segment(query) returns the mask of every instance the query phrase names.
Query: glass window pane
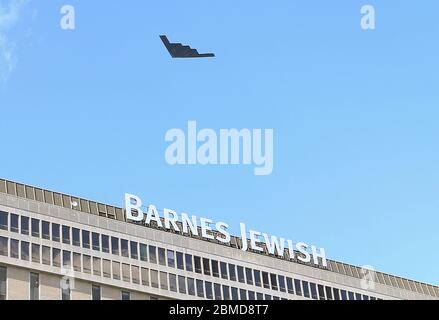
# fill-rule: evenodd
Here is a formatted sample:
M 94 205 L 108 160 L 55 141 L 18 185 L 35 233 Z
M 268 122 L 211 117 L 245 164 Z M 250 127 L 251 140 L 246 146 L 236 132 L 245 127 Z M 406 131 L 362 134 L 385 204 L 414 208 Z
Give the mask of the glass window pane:
M 186 271 L 192 272 L 193 270 L 192 255 L 186 254 L 185 255 L 185 261 L 186 267 Z
M 246 274 L 247 284 L 252 285 L 253 285 L 253 274 L 252 269 L 248 268 L 245 268 Z
M 94 285 L 92 285 L 92 300 L 101 300 L 101 290 L 100 286 Z
M 121 296 L 122 301 L 126 301 L 131 300 L 131 296 L 130 292 L 124 291 L 122 291 L 122 298 Z
M 40 263 L 40 245 L 36 244 L 32 244 L 32 262 L 39 263 Z
M 269 276 L 267 272 L 262 272 L 262 276 L 263 284 L 264 288 L 269 289 L 270 289 L 269 278 Z
M 39 275 L 35 273 L 30 273 L 30 280 L 29 284 L 30 290 L 30 300 L 39 300 Z
M 50 223 L 46 221 L 42 221 L 42 238 L 48 240 L 50 240 Z
M 278 278 L 279 284 L 279 288 L 281 292 L 286 292 L 285 279 L 285 277 L 281 275 L 279 275 Z
M 194 296 L 195 296 L 195 280 L 192 278 L 187 278 L 187 284 L 188 294 Z
M 341 300 L 340 294 L 340 290 L 336 288 L 333 288 L 334 296 L 334 300 Z
M 177 276 L 174 274 L 169 274 L 169 283 L 170 291 L 175 292 L 177 292 Z
M 184 266 L 183 253 L 179 252 L 176 252 L 177 262 L 177 268 L 183 270 L 184 270 Z
M 205 286 L 206 298 L 209 299 L 213 299 L 213 293 L 212 282 L 205 281 L 207 282 L 205 282 Z
M 240 299 L 243 300 L 248 300 L 247 295 L 247 291 L 244 289 L 240 289 Z
M 211 260 L 212 268 L 212 275 L 215 277 L 219 277 L 219 268 L 218 261 L 214 260 Z
M 222 287 L 223 289 L 223 299 L 226 300 L 230 300 L 230 287 L 228 286 L 223 285 Z
M 185 277 L 183 276 L 178 276 L 178 283 L 179 289 L 179 293 L 186 294 L 186 284 Z
M 310 283 L 311 297 L 311 298 L 316 300 L 318 299 L 317 288 L 315 283 Z
M 111 261 L 109 260 L 103 259 L 102 262 L 102 270 L 103 276 L 107 278 L 111 278 Z
M 236 287 L 232 287 L 231 290 L 231 292 L 232 300 L 237 301 L 235 300 L 239 300 L 238 293 L 238 289 Z
M 93 257 L 93 275 L 100 276 L 101 276 L 101 259 L 96 257 Z
M 132 281 L 131 280 L 130 273 L 130 266 L 127 264 L 122 264 L 122 280 L 128 282 Z
M 302 296 L 302 289 L 300 280 L 296 279 L 294 279 L 294 282 L 296 295 L 301 296 Z
M 119 238 L 115 237 L 111 237 L 112 254 L 115 255 L 120 255 L 119 250 Z
M 82 244 L 83 248 L 90 249 L 90 232 L 86 230 L 82 230 Z
M 208 275 L 212 274 L 210 272 L 210 260 L 206 258 L 203 258 L 203 267 L 204 275 Z
M 6 267 L 4 267 L 0 266 L 0 300 L 2 301 L 6 300 L 7 292 L 7 271 Z
M 100 235 L 98 233 L 92 232 L 92 246 L 93 250 L 98 251 L 100 251 L 101 250 L 100 245 Z
M 239 282 L 244 283 L 245 283 L 245 281 L 244 268 L 241 266 L 237 266 L 238 276 L 238 278 Z
M 147 286 L 149 286 L 149 269 L 145 268 L 141 268 L 141 273 L 142 285 Z
M 254 281 L 256 286 L 261 287 L 262 285 L 261 278 L 261 274 L 259 270 L 254 270 Z
M 220 262 L 221 276 L 222 279 L 228 279 L 227 265 L 228 264 L 224 262 Z
M 61 267 L 61 250 L 56 248 L 52 248 L 52 266 L 59 267 Z
M 10 227 L 10 231 L 13 232 L 18 233 L 19 231 L 19 216 L 11 213 L 11 218 L 10 216 L 11 221 L 10 222 L 11 226 Z
M 124 257 L 129 257 L 128 240 L 122 239 L 120 239 L 121 249 L 121 255 Z
M 307 281 L 302 281 L 303 294 L 306 298 L 310 298 L 309 287 L 309 285 Z
M 25 235 L 29 235 L 29 218 L 24 216 L 21 216 L 21 234 Z
M 270 277 L 272 290 L 278 290 L 277 277 L 275 274 L 270 274 Z
M 9 255 L 8 250 L 8 238 L 2 237 L 0 237 L 0 255 L 4 256 L 8 256 Z
M 234 264 L 229 264 L 229 271 L 230 279 L 231 281 L 235 281 L 237 280 L 236 275 L 236 268 Z
M 221 285 L 216 283 L 214 285 L 214 290 L 215 300 L 222 300 L 221 289 Z
M 130 247 L 131 259 L 133 259 L 137 260 L 138 258 L 138 243 L 134 241 L 130 241 Z
M 293 279 L 288 277 L 286 278 L 287 280 L 287 287 L 288 293 L 293 294 L 294 294 Z
M 55 223 L 52 223 L 52 241 L 60 242 L 60 225 Z
M 73 265 L 74 271 L 81 272 L 82 268 L 81 267 L 81 254 L 77 253 L 73 253 Z
M 63 267 L 67 268 L 68 269 L 70 268 L 71 264 L 71 252 L 69 251 L 63 250 Z
M 204 298 L 204 291 L 203 282 L 204 281 L 196 279 L 198 280 L 196 280 L 197 292 L 197 296 L 203 298 Z
M 147 262 L 148 260 L 147 245 L 141 243 L 140 246 L 140 260 L 143 261 Z
M 194 260 L 195 272 L 201 274 L 202 272 L 202 268 L 201 257 L 195 256 L 194 255 Z
M 121 278 L 121 269 L 120 271 L 121 266 L 119 262 L 113 261 L 112 264 L 112 269 L 113 279 L 118 280 L 122 279 Z
M 10 257 L 13 258 L 18 259 L 19 257 L 19 241 L 14 239 L 10 239 Z
M 70 227 L 66 226 L 63 225 L 62 228 L 62 242 L 65 244 L 70 244 Z
M 168 280 L 167 274 L 166 272 L 160 272 L 160 288 L 163 290 L 168 290 L 168 285 L 167 278 Z
M 327 299 L 329 300 L 333 300 L 331 287 L 326 286 L 325 288 L 326 294 Z
M 160 248 L 159 246 L 158 250 L 159 264 L 163 266 L 166 266 L 166 254 L 165 254 L 166 252 L 164 248 Z
M 76 228 L 72 228 L 72 235 L 73 245 L 79 247 L 81 245 L 80 242 L 80 230 Z
M 89 274 L 91 274 L 91 257 L 87 255 L 83 255 L 83 272 Z
M 317 289 L 318 288 L 319 299 L 321 300 L 325 300 L 326 299 L 325 297 L 325 293 L 323 285 L 318 285 Z
M 21 244 L 21 259 L 27 261 L 29 261 L 30 258 L 29 253 L 29 245 L 31 245 L 27 242 L 22 241 Z
M 175 268 L 175 252 L 171 250 L 167 250 L 167 256 L 168 266 L 172 268 Z
M 31 221 L 31 230 L 32 236 L 36 237 L 40 237 L 40 220 L 32 218 Z
M 149 259 L 150 263 L 152 263 L 156 264 L 157 262 L 157 248 L 154 246 L 149 245 L 148 250 L 149 248 Z
M 154 288 L 158 288 L 159 286 L 158 275 L 158 271 L 154 270 L 150 270 L 151 272 L 151 286 Z
M 0 230 L 8 230 L 8 219 L 9 214 L 7 212 L 1 211 L 0 212 Z

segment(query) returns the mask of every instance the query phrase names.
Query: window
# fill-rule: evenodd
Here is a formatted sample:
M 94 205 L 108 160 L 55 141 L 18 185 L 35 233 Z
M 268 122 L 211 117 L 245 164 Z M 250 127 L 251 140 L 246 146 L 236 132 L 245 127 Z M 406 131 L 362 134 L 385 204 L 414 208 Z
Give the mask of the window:
M 293 294 L 294 294 L 293 281 L 293 279 L 288 277 L 286 278 L 287 280 L 287 287 L 288 293 Z
M 355 295 L 355 300 L 362 300 L 362 298 L 361 294 L 357 293 Z
M 226 300 L 230 300 L 230 287 L 228 286 L 223 285 L 222 287 L 223 289 L 223 299 Z
M 121 273 L 120 269 L 121 267 L 119 262 L 113 261 L 112 263 L 112 267 L 113 279 L 118 280 L 122 279 L 121 278 Z
M 60 242 L 60 225 L 58 224 L 52 223 L 52 241 L 59 242 Z
M 151 272 L 151 285 L 153 288 L 157 288 L 159 287 L 158 278 L 158 271 L 154 270 L 150 270 Z
M 102 247 L 102 252 L 106 253 L 110 253 L 110 250 L 109 245 L 110 247 L 109 240 L 109 236 L 105 235 L 101 235 Z
M 235 287 L 233 287 L 232 286 L 231 291 L 232 300 L 239 300 L 238 293 L 238 289 Z
M 314 283 L 310 283 L 311 294 L 311 298 L 314 299 L 318 299 L 317 290 L 316 284 Z
M 177 292 L 177 276 L 174 274 L 169 274 L 169 283 L 170 291 L 175 292 Z
M 61 267 L 61 250 L 56 248 L 52 248 L 52 266 L 59 267 Z
M 160 272 L 160 288 L 164 290 L 168 290 L 167 273 L 165 272 Z
M 214 290 L 215 300 L 220 300 L 222 299 L 221 290 L 221 285 L 216 283 L 214 285 Z
M 334 300 L 341 300 L 340 294 L 340 290 L 336 288 L 333 289 L 334 295 Z
M 186 254 L 185 255 L 185 261 L 186 267 L 186 271 L 188 271 L 192 272 L 193 270 L 192 255 Z
M 29 284 L 30 290 L 30 300 L 39 300 L 39 274 L 34 273 L 30 273 L 30 280 Z
M 349 300 L 355 300 L 355 298 L 354 293 L 349 291 L 348 294 Z
M 345 290 L 341 290 L 341 300 L 347 300 L 347 292 Z
M 81 272 L 81 255 L 78 253 L 73 253 L 73 267 L 74 271 Z
M 93 257 L 93 275 L 98 276 L 102 275 L 101 274 L 101 258 L 99 258 Z
M 306 298 L 310 298 L 309 287 L 308 282 L 306 281 L 302 281 L 303 293 L 303 294 Z
M 183 276 L 178 276 L 178 281 L 179 293 L 186 294 L 186 284 L 185 277 Z
M 71 252 L 69 251 L 63 250 L 63 263 L 63 267 L 68 268 L 70 268 L 71 264 Z
M 87 255 L 83 255 L 83 272 L 89 274 L 91 274 L 91 257 Z
M 172 268 L 175 268 L 175 252 L 171 250 L 167 250 L 167 256 L 168 266 Z
M 32 262 L 39 263 L 40 263 L 40 245 L 36 244 L 32 244 L 31 249 L 32 247 Z
M 187 282 L 188 294 L 194 296 L 195 296 L 195 280 L 192 278 L 187 278 Z
M 212 275 L 215 277 L 219 277 L 219 268 L 218 261 L 214 260 L 211 260 L 212 266 Z
M 42 223 L 42 238 L 48 240 L 50 240 L 50 223 L 46 221 L 43 220 Z
M 129 257 L 128 240 L 122 239 L 120 240 L 121 244 L 121 255 L 124 257 Z
M 96 251 L 100 251 L 101 250 L 100 247 L 100 237 L 98 233 L 92 232 L 92 249 Z
M 126 291 L 122 291 L 121 299 L 124 301 L 131 300 L 131 296 L 130 292 Z
M 65 244 L 70 244 L 70 227 L 66 226 L 63 225 L 62 228 L 62 242 Z
M 130 265 L 126 264 L 122 264 L 122 280 L 126 282 L 130 282 Z
M 92 300 L 101 300 L 101 287 L 96 285 L 92 285 Z
M 43 246 L 42 249 L 42 256 L 43 264 L 50 266 L 50 248 L 45 246 Z M 79 271 L 81 271 L 80 269 Z
M 6 300 L 7 294 L 7 270 L 5 267 L 1 267 L 0 265 L 0 300 Z
M 0 255 L 4 256 L 8 256 L 8 238 L 2 237 L 0 237 Z
M 235 265 L 231 264 L 229 264 L 229 273 L 230 279 L 231 281 L 235 281 L 237 280 L 236 276 L 236 272 Z
M 21 234 L 25 235 L 29 235 L 29 218 L 24 216 L 21 216 Z
M 155 246 L 151 246 L 151 245 L 148 247 L 149 251 L 149 257 L 150 263 L 152 263 L 156 264 L 157 262 L 157 255 L 156 253 L 157 251 Z
M 302 289 L 301 285 L 300 280 L 296 279 L 294 279 L 294 282 L 296 295 L 301 296 L 302 296 Z
M 257 293 L 257 300 L 264 300 L 264 295 L 261 293 Z
M 272 296 L 267 294 L 265 294 L 265 300 L 272 300 Z
M 90 232 L 85 230 L 82 230 L 82 244 L 83 248 L 88 249 L 90 249 Z
M 0 211 L 0 229 L 3 230 L 8 230 L 8 213 L 3 211 Z
M 270 277 L 272 290 L 278 290 L 277 280 L 277 276 L 274 274 L 270 274 Z
M 255 294 L 256 293 L 252 291 L 248 291 L 248 296 L 249 300 L 256 300 Z
M 72 228 L 72 233 L 73 245 L 79 247 L 80 247 L 81 243 L 80 245 L 80 230 L 76 228 Z
M 139 271 L 139 267 L 137 266 L 132 265 L 131 268 L 132 278 L 132 282 L 135 284 L 140 284 L 140 278 Z
M 140 244 L 140 260 L 143 261 L 147 262 L 148 260 L 147 246 L 144 244 Z
M 245 268 L 247 281 L 247 284 L 252 285 L 253 285 L 253 274 L 252 269 L 248 268 Z
M 111 278 L 111 261 L 109 260 L 103 259 L 102 262 L 102 266 L 103 276 L 107 278 Z
M 66 279 L 63 281 L 61 281 L 61 292 L 62 300 L 70 300 L 71 298 L 71 292 L 70 279 Z
M 285 277 L 281 275 L 278 276 L 279 286 L 279 290 L 282 292 L 286 292 L 285 281 Z
M 27 261 L 29 261 L 29 243 L 27 242 L 22 241 L 21 244 L 21 259 Z
M 329 300 L 333 300 L 332 292 L 331 287 L 326 286 L 325 288 L 326 294 L 327 299 Z
M 318 289 L 319 299 L 321 300 L 326 300 L 325 295 L 324 289 L 323 285 L 318 285 L 318 287 L 317 285 Z
M 240 289 L 240 300 L 248 300 L 247 295 L 247 291 L 244 289 Z
M 131 259 L 133 259 L 137 260 L 138 258 L 138 243 L 133 241 L 130 241 L 130 247 Z
M 254 270 L 254 277 L 255 285 L 259 287 L 261 287 L 262 283 L 261 285 L 261 274 L 259 270 Z
M 197 279 L 196 282 L 197 292 L 197 296 L 203 298 L 204 298 L 204 294 L 203 281 Z
M 244 268 L 241 266 L 237 266 L 238 276 L 238 281 L 242 283 L 245 283 L 245 281 Z
M 183 253 L 179 252 L 176 252 L 177 262 L 177 268 L 183 270 L 184 270 L 184 266 Z
M 209 299 L 213 299 L 213 294 L 212 283 L 207 281 L 205 282 L 205 286 L 206 298 Z
M 220 262 L 221 276 L 222 279 L 228 279 L 227 265 L 228 264 L 224 262 Z
M 262 276 L 263 284 L 264 288 L 269 289 L 270 289 L 269 278 L 268 273 L 266 272 L 262 272 Z
M 121 254 L 119 252 L 119 239 L 115 237 L 111 237 L 111 241 L 112 253 L 113 255 L 117 255 Z
M 14 239 L 10 239 L 10 254 L 11 258 L 15 258 L 18 259 L 19 257 L 19 241 Z
M 18 233 L 19 231 L 19 216 L 11 213 L 10 230 L 12 232 Z
M 209 259 L 205 258 L 203 258 L 203 265 L 204 275 L 210 275 L 210 266 Z
M 41 236 L 40 235 L 40 220 L 32 218 L 31 221 L 31 230 L 32 236 L 37 237 Z
M 194 255 L 194 260 L 195 272 L 199 274 L 203 273 L 202 272 L 201 257 L 195 256 Z
M 147 286 L 149 286 L 149 269 L 145 268 L 141 268 L 141 275 L 142 281 L 142 285 Z
M 158 254 L 159 260 L 159 264 L 163 266 L 166 266 L 166 250 L 163 248 L 158 248 Z

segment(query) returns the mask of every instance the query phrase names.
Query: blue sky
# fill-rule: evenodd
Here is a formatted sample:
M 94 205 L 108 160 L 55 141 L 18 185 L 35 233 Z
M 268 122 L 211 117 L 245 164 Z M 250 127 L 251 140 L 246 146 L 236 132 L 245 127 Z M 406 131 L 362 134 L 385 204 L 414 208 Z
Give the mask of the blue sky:
M 216 1 L 102 1 L 29 1 L 22 2 L 16 18 L 0 25 L 0 125 L 2 136 L 1 177 L 121 206 L 124 192 L 138 194 L 147 203 L 229 222 L 236 234 L 241 220 L 254 229 L 325 247 L 330 258 L 358 265 L 371 265 L 382 271 L 438 285 L 439 244 L 439 152 L 437 140 L 439 133 L 438 1 L 359 1 Z M 253 168 L 244 166 L 169 166 L 164 159 L 166 131 L 171 128 L 185 128 L 188 120 L 196 120 L 201 128 L 274 128 L 274 174 L 264 177 L 253 176 Z M 158 38 L 164 33 L 173 41 L 189 44 L 203 52 L 216 52 L 217 58 L 202 60 L 172 60 Z M 65 31 L 60 28 L 60 9 L 65 3 L 76 7 L 76 31 Z M 376 30 L 367 32 L 360 28 L 360 7 L 372 3 L 376 10 Z M 6 10 L 11 0 L 0 0 L 0 7 Z M 131 145 L 139 146 L 130 152 Z

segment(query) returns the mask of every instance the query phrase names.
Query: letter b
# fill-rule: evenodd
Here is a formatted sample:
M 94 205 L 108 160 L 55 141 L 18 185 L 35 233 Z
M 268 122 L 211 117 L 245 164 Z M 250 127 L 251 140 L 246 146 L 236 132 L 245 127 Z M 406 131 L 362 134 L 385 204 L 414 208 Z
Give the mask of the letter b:
M 138 222 L 143 221 L 144 215 L 143 211 L 141 210 L 142 202 L 140 198 L 134 195 L 129 194 L 125 194 L 125 200 L 126 218 L 127 220 L 136 221 Z

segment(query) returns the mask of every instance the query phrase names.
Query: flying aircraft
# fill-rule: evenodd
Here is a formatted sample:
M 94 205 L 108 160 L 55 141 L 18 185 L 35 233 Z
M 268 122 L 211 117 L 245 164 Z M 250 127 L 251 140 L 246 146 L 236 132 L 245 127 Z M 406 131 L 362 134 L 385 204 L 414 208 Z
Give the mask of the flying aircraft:
M 207 53 L 201 54 L 195 49 L 193 49 L 189 46 L 185 46 L 180 43 L 171 43 L 165 35 L 161 35 L 160 37 L 165 46 L 170 54 L 172 58 L 200 58 L 215 57 L 215 54 L 211 53 Z

